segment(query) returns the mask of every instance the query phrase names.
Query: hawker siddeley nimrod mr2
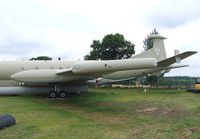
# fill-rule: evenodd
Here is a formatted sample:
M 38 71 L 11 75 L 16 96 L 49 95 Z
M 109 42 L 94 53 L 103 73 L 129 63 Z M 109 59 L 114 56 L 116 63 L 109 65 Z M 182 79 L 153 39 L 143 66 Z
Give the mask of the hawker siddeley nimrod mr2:
M 87 91 L 87 84 L 99 82 L 97 83 L 113 82 L 121 80 L 133 79 L 134 78 L 144 76 L 147 74 L 159 74 L 170 69 L 184 67 L 188 65 L 173 64 L 197 52 L 190 51 L 182 53 L 166 59 L 166 56 L 163 39 L 165 39 L 164 37 L 157 35 L 152 35 L 150 39 L 153 39 L 153 48 L 147 51 L 133 57 L 129 59 L 120 60 L 94 61 L 79 61 L 81 60 L 73 61 L 9 61 L 0 61 L 0 95 L 5 95 L 28 94 L 48 94 L 52 98 L 59 97 L 63 98 L 67 96 L 71 93 L 76 93 L 83 92 Z

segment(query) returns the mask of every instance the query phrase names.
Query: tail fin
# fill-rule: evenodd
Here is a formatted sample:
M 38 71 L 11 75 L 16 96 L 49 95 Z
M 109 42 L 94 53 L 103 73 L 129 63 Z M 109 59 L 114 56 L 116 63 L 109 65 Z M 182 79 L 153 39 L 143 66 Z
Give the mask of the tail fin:
M 152 58 L 152 57 L 156 58 L 156 59 L 158 62 L 163 60 L 167 58 L 166 55 L 165 47 L 164 45 L 164 41 L 162 40 L 166 39 L 165 37 L 158 35 L 152 35 L 148 38 L 153 40 L 153 47 L 150 49 L 144 52 L 134 56 L 131 58 Z

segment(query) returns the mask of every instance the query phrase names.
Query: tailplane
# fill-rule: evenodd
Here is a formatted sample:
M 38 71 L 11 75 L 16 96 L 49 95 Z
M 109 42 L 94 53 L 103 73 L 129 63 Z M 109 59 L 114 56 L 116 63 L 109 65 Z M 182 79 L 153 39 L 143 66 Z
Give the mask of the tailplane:
M 157 65 L 158 63 L 158 67 L 165 67 L 171 65 L 175 63 L 180 64 L 180 61 L 198 52 L 195 51 L 188 51 L 180 54 L 176 54 L 175 56 L 170 57 L 158 62 Z

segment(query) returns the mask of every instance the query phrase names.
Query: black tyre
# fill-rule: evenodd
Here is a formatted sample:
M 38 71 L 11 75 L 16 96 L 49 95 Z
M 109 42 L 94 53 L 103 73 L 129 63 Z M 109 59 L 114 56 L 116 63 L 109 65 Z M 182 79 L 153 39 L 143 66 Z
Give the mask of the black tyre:
M 66 98 L 67 97 L 67 93 L 64 91 L 60 91 L 59 93 L 59 97 L 62 98 Z
M 57 96 L 57 95 L 56 91 L 51 91 L 49 94 L 49 98 L 56 98 Z
M 0 116 L 0 129 L 11 126 L 11 125 L 15 125 L 16 123 L 16 121 L 14 117 L 10 115 L 2 115 L 4 116 Z

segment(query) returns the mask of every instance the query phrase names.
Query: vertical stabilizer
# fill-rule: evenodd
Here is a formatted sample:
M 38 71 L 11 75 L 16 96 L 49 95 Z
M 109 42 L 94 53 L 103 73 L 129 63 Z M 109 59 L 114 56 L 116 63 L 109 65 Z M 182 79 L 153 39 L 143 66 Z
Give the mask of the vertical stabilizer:
M 152 57 L 156 58 L 156 59 L 158 62 L 163 60 L 167 58 L 166 55 L 166 53 L 164 43 L 164 39 L 166 39 L 165 37 L 158 35 L 152 35 L 148 38 L 152 40 L 153 40 L 153 47 L 150 49 L 144 52 L 134 56 L 131 58 L 152 58 Z

